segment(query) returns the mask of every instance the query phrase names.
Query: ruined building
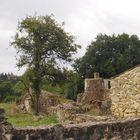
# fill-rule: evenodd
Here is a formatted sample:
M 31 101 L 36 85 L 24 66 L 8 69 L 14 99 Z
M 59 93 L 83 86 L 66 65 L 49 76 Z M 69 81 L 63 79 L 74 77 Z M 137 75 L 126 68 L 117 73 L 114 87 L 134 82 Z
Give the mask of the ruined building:
M 126 71 L 108 80 L 99 77 L 99 74 L 97 73 L 94 74 L 94 78 L 89 79 L 85 79 L 85 90 L 83 94 L 79 94 L 77 102 L 83 106 L 89 104 L 99 109 L 107 107 L 105 103 L 111 101 L 110 107 L 112 115 L 120 117 L 135 117 L 128 119 L 124 119 L 119 118 L 114 120 L 107 120 L 101 121 L 93 120 L 87 121 L 83 123 L 77 124 L 58 124 L 51 126 L 41 127 L 35 128 L 29 127 L 31 128 L 20 128 L 12 127 L 12 125 L 7 122 L 4 116 L 4 110 L 0 108 L 0 140 L 84 140 L 103 139 L 126 140 L 130 139 L 139 140 L 140 138 L 140 118 L 135 118 L 136 116 L 140 116 L 140 65 Z M 61 113 L 62 110 L 70 111 L 71 107 L 70 108 L 68 104 L 64 107 L 62 104 L 58 106 L 61 110 L 56 113 Z M 62 113 L 61 117 L 66 115 L 69 113 Z M 77 112 L 73 112 L 75 118 Z M 48 102 L 46 102 L 45 105 L 48 106 Z M 50 101 L 54 104 L 52 100 L 48 100 Z M 75 105 L 73 104 L 73 105 L 75 109 Z M 85 117 L 85 115 L 82 116 Z
M 140 128 L 139 130 L 140 123 L 140 119 L 136 118 L 135 119 L 111 121 L 97 122 L 88 122 L 77 124 L 58 124 L 50 126 L 40 127 L 34 127 L 22 128 L 12 127 L 12 125 L 7 122 L 4 116 L 4 110 L 0 108 L 0 140 L 102 140 L 100 139 L 109 140 L 139 140 L 140 136 Z
M 85 88 L 84 93 L 80 94 L 79 94 L 77 99 L 78 103 L 86 104 L 90 104 L 100 109 L 104 108 L 105 109 L 110 107 L 111 114 L 114 116 L 121 117 L 131 117 L 140 116 L 140 65 L 138 65 L 133 68 L 126 71 L 122 73 L 121 74 L 111 78 L 112 79 L 104 79 L 99 77 L 99 73 L 94 73 L 94 78 L 86 79 L 85 80 Z
M 84 113 L 91 110 L 92 109 L 97 109 L 99 110 L 99 114 L 106 115 L 111 113 L 113 116 L 122 117 L 129 117 L 140 116 L 140 65 L 139 65 L 135 67 L 122 73 L 121 74 L 111 78 L 112 79 L 104 79 L 99 76 L 99 73 L 94 73 L 94 78 L 91 78 L 85 79 L 85 84 L 84 93 L 78 94 L 77 101 L 77 103 L 68 103 L 69 101 L 65 104 L 61 102 L 61 99 L 62 99 L 63 102 L 63 99 L 57 96 L 53 94 L 42 94 L 41 102 L 40 107 L 40 112 L 46 114 L 51 113 L 50 109 L 51 110 L 56 113 L 58 118 L 65 118 L 70 119 L 71 114 L 74 112 L 74 115 L 78 113 Z M 30 101 L 27 97 L 26 99 L 23 106 L 25 106 L 27 111 L 29 107 L 30 109 L 30 105 L 29 103 Z M 56 107 L 54 108 L 52 110 L 52 107 Z M 82 107 L 82 112 L 81 110 Z M 69 117 L 64 117 L 67 116 Z

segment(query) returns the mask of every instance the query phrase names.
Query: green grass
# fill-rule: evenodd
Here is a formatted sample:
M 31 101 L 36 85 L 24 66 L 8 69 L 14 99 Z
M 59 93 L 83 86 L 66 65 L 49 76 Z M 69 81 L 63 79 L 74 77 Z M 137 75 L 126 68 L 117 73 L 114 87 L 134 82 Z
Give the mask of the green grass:
M 46 117 L 42 117 L 38 116 L 38 117 L 28 114 L 20 114 L 18 115 L 10 116 L 8 117 L 8 121 L 14 125 L 15 126 L 19 127 L 34 126 L 46 125 L 57 123 L 57 121 L 55 117 L 50 117 L 52 116 Z
M 16 110 L 16 106 L 15 103 L 0 103 L 0 108 L 4 108 L 5 110 L 6 117 L 8 118 L 8 122 L 9 122 L 14 126 L 19 127 L 34 126 L 47 125 L 51 124 L 58 123 L 57 119 L 55 117 L 51 116 L 35 116 L 31 114 L 27 114 L 21 113 L 17 108 Z

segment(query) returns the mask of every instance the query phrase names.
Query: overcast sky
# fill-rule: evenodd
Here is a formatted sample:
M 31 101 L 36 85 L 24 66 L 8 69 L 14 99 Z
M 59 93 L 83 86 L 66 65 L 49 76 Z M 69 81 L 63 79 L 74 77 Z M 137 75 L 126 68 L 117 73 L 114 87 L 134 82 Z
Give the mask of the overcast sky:
M 20 19 L 24 18 L 28 15 L 32 15 L 36 12 L 39 15 L 50 15 L 52 12 L 55 16 L 55 18 L 59 23 L 65 21 L 65 30 L 69 32 L 77 38 L 77 43 L 82 44 L 82 48 L 78 55 L 81 56 L 84 54 L 86 46 L 90 44 L 91 40 L 95 38 L 97 34 L 102 33 L 111 34 L 115 33 L 116 34 L 124 32 L 130 34 L 136 34 L 140 36 L 140 0 L 0 0 L 0 58 L 0 72 L 12 72 L 15 74 L 21 74 L 24 70 L 17 71 L 19 70 L 16 66 L 16 62 L 15 58 L 16 52 L 13 48 L 9 46 L 9 43 L 16 30 L 17 24 Z

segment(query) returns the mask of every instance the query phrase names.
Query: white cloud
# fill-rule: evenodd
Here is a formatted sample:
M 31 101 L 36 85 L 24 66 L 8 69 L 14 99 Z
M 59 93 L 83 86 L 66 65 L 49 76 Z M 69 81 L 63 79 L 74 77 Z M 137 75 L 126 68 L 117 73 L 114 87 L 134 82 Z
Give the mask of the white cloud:
M 32 15 L 36 12 L 44 15 L 53 13 L 56 19 L 61 22 L 64 21 L 66 22 L 65 29 L 72 34 L 77 37 L 77 42 L 83 46 L 83 50 L 79 51 L 79 56 L 83 55 L 85 51 L 86 46 L 95 38 L 98 33 L 102 33 L 111 34 L 116 33 L 116 34 L 125 32 L 131 34 L 135 34 L 140 35 L 139 31 L 140 29 L 140 20 L 139 16 L 140 12 L 140 7 L 139 9 L 140 1 L 138 0 L 58 0 L 60 1 L 52 0 L 23 0 L 25 1 L 13 0 L 12 1 L 6 0 L 1 1 L 0 10 L 0 50 L 1 48 L 0 55 L 0 65 L 1 67 L 0 72 L 12 72 L 17 73 L 15 57 L 16 54 L 14 49 L 5 49 L 9 48 L 9 42 L 11 38 L 15 32 L 18 20 L 22 18 L 26 17 L 26 15 Z M 18 72 L 21 73 L 23 72 Z

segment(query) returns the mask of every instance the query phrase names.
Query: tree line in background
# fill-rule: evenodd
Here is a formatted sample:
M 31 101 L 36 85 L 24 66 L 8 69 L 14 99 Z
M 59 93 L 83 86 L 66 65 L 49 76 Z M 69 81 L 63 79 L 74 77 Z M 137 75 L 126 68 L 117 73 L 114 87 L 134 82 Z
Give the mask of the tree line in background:
M 83 91 L 83 82 L 85 78 L 93 77 L 93 72 L 100 72 L 101 76 L 105 78 L 108 78 L 115 75 L 120 73 L 140 63 L 140 41 L 137 35 L 129 35 L 124 33 L 119 35 L 113 35 L 99 34 L 91 43 L 87 48 L 86 52 L 84 56 L 75 60 L 72 59 L 73 54 L 75 54 L 80 46 L 74 43 L 75 40 L 73 36 L 68 33 L 64 31 L 63 25 L 59 24 L 52 16 L 29 16 L 19 22 L 16 34 L 14 39 L 11 45 L 17 49 L 18 56 L 18 66 L 21 67 L 26 65 L 27 69 L 25 73 L 20 77 L 13 81 L 14 80 L 3 79 L 3 74 L 0 78 L 0 101 L 7 101 L 14 100 L 19 98 L 27 92 L 29 92 L 29 88 L 32 88 L 33 92 L 34 99 L 37 103 L 39 101 L 39 97 L 42 89 L 52 92 L 65 95 L 68 99 L 76 99 L 76 94 Z M 65 66 L 66 62 L 73 65 L 73 70 L 68 70 Z M 38 115 L 38 108 L 36 105 L 36 112 Z
M 31 70 L 28 69 L 22 76 L 19 76 L 3 73 L 0 74 L 0 102 L 6 102 L 17 101 L 24 97 L 25 94 L 27 94 L 30 87 L 30 82 L 29 78 L 32 76 L 31 72 L 32 74 Z M 76 99 L 77 83 L 77 79 L 76 75 L 78 75 L 72 71 L 62 70 L 64 71 L 59 72 L 58 76 L 54 78 L 56 79 L 52 81 L 44 78 L 41 83 L 41 88 L 42 90 L 46 90 L 55 94 L 60 94 L 65 96 L 66 98 L 74 100 Z
M 14 101 L 19 97 L 21 96 L 20 90 L 19 92 L 17 89 L 18 88 L 17 85 L 18 76 L 15 76 L 11 73 L 5 74 L 7 73 L 1 73 L 0 76 L 0 102 L 3 102 Z

